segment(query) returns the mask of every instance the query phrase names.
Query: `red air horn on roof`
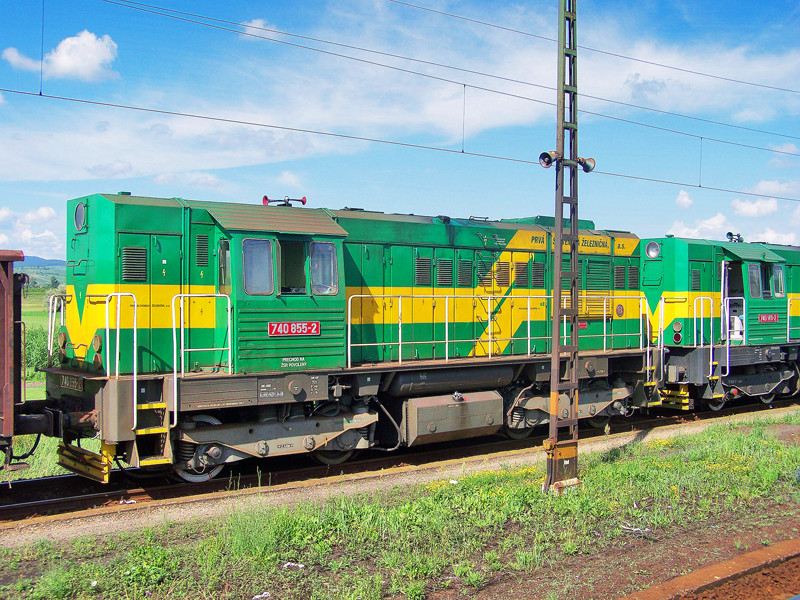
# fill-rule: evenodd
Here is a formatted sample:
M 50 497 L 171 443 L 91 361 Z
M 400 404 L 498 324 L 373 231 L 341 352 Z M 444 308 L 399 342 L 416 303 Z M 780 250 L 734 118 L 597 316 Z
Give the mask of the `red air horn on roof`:
M 287 196 L 284 199 L 280 200 L 269 199 L 267 195 L 263 195 L 262 204 L 266 206 L 273 203 L 279 206 L 291 206 L 291 202 L 298 202 L 302 204 L 302 205 L 306 205 L 307 199 L 305 196 L 299 199 L 292 199 Z

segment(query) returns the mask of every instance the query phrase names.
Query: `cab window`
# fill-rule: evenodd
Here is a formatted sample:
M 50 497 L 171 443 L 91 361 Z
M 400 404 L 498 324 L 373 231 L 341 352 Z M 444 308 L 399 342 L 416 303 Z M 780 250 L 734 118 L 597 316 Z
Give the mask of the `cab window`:
M 218 257 L 219 275 L 218 279 L 219 293 L 229 295 L 231 294 L 231 288 L 230 275 L 231 271 L 230 252 L 229 240 L 220 240 L 218 248 Z
M 749 283 L 750 297 L 754 299 L 758 299 L 762 297 L 761 268 L 759 264 L 748 264 Z
M 274 292 L 272 245 L 269 240 L 251 239 L 244 239 L 243 244 L 244 282 L 245 292 L 250 295 L 268 295 Z
M 773 270 L 773 280 L 774 296 L 777 298 L 781 298 L 785 297 L 784 276 L 784 270 L 782 265 L 774 265 Z
M 770 283 L 772 279 L 772 265 L 768 264 L 762 264 L 761 269 L 762 298 L 767 299 L 772 299 L 772 291 Z
M 289 241 L 283 240 L 279 242 L 280 258 L 280 294 L 306 294 L 306 276 L 305 265 L 306 243 L 299 241 Z
M 338 275 L 335 245 L 331 243 L 311 242 L 310 247 L 311 271 L 311 288 L 312 294 L 319 295 L 334 295 L 338 293 Z

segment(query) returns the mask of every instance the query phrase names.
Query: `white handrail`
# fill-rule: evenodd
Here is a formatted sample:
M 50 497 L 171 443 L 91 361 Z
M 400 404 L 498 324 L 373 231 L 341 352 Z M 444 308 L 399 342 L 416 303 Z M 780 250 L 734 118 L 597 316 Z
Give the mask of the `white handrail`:
M 111 373 L 109 308 L 112 298 L 116 298 L 116 332 L 115 355 L 115 378 L 119 379 L 120 349 L 121 301 L 122 297 L 131 297 L 133 304 L 133 375 L 132 388 L 133 422 L 132 431 L 136 430 L 138 423 L 137 404 L 138 352 L 137 329 L 137 300 L 135 294 L 123 292 L 108 294 L 105 298 L 105 325 L 106 367 L 109 378 Z
M 730 317 L 731 301 L 742 301 L 742 342 L 747 345 L 747 336 L 748 332 L 747 321 L 747 311 L 746 298 L 742 296 L 740 297 L 726 297 L 724 303 L 726 321 L 727 319 L 729 322 Z M 726 371 L 720 375 L 726 378 L 730 373 L 730 354 L 731 342 L 730 327 L 729 323 L 725 323 L 727 327 L 726 334 Z
M 177 427 L 178 418 L 178 406 L 177 365 L 178 361 L 176 333 L 177 327 L 175 317 L 176 300 L 180 299 L 180 310 L 181 350 L 180 356 L 181 372 L 181 378 L 185 375 L 184 361 L 186 352 L 201 351 L 221 351 L 226 350 L 228 355 L 228 374 L 232 374 L 232 319 L 231 300 L 229 295 L 216 293 L 212 294 L 196 294 L 188 293 L 174 295 L 171 304 L 173 351 L 173 417 L 171 428 Z M 228 343 L 227 347 L 209 348 L 185 348 L 185 305 L 184 300 L 187 298 L 225 298 L 227 302 L 227 334 Z
M 56 313 L 59 312 L 60 305 L 61 321 L 60 325 L 63 327 L 64 325 L 66 301 L 66 295 L 54 294 L 49 297 L 48 310 L 48 343 L 47 348 L 48 362 L 48 366 L 52 366 L 52 351 L 55 334 Z
M 354 294 L 348 297 L 346 313 L 347 322 L 346 345 L 347 367 L 353 367 L 353 349 L 358 348 L 385 346 L 398 346 L 398 364 L 403 362 L 403 346 L 408 345 L 437 345 L 442 340 L 403 341 L 403 299 L 418 300 L 422 299 L 445 300 L 444 328 L 445 362 L 450 362 L 450 344 L 463 342 L 488 343 L 487 357 L 492 359 L 495 355 L 494 344 L 501 342 L 512 342 L 523 338 L 512 337 L 497 337 L 493 323 L 493 311 L 497 303 L 507 300 L 513 303 L 521 297 L 498 295 L 473 296 L 469 295 L 448 295 Z M 646 299 L 641 296 L 619 296 L 589 295 L 581 296 L 582 301 L 595 299 L 603 301 L 603 333 L 579 336 L 583 339 L 603 338 L 603 352 L 608 350 L 610 339 L 638 335 L 639 339 L 639 349 L 650 348 L 650 339 L 645 343 L 643 338 L 646 334 L 644 310 Z M 397 342 L 354 342 L 354 308 L 355 300 L 398 300 L 397 326 Z M 451 320 L 451 307 L 454 311 L 457 300 L 466 300 L 486 302 L 487 320 L 484 336 L 471 339 L 450 339 L 450 327 L 456 322 Z M 639 332 L 609 333 L 608 321 L 613 317 L 609 312 L 609 300 L 637 301 L 639 308 Z M 533 336 L 531 316 L 533 302 L 553 301 L 552 295 L 523 296 L 526 302 L 527 330 L 527 354 L 531 355 L 533 351 L 532 342 L 549 340 L 551 336 Z M 563 336 L 567 336 L 565 316 Z M 566 308 L 567 297 L 563 297 L 562 300 Z M 435 315 L 435 306 L 432 310 Z
M 713 300 L 710 296 L 699 296 L 695 298 L 693 308 L 693 345 L 696 347 L 705 348 L 704 333 L 704 325 L 705 317 L 704 310 L 705 302 L 708 302 L 710 309 L 710 338 L 709 345 L 710 349 L 709 368 L 708 378 L 714 375 L 714 328 L 713 309 L 714 305 Z M 700 309 L 700 345 L 697 344 L 697 324 L 698 302 Z

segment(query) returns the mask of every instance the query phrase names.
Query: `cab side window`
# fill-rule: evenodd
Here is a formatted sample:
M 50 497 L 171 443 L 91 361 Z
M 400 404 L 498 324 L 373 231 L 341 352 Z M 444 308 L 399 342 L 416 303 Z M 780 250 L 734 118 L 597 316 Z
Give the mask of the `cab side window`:
M 750 297 L 754 299 L 758 299 L 762 297 L 761 267 L 757 264 L 750 264 L 748 267 L 749 283 Z
M 243 244 L 244 284 L 245 292 L 250 295 L 268 295 L 274 292 L 272 243 L 268 240 L 256 239 L 244 239 Z
M 772 282 L 772 271 L 773 273 L 772 265 L 768 264 L 762 264 L 761 270 L 762 292 L 762 298 L 767 299 L 771 299 L 772 297 L 771 280 Z
M 774 296 L 777 298 L 781 298 L 785 297 L 784 274 L 784 270 L 782 265 L 774 265 L 773 270 L 773 282 Z
M 311 269 L 311 290 L 313 295 L 334 295 L 338 293 L 338 273 L 335 246 L 331 243 L 311 242 L 310 247 Z
M 280 259 L 280 294 L 306 294 L 307 289 L 306 280 L 305 262 L 306 250 L 306 243 L 301 241 L 290 241 L 282 240 L 279 243 Z
M 228 240 L 220 240 L 218 248 L 218 264 L 219 270 L 218 281 L 219 293 L 229 295 L 231 294 L 231 280 L 230 282 L 231 272 L 230 245 Z

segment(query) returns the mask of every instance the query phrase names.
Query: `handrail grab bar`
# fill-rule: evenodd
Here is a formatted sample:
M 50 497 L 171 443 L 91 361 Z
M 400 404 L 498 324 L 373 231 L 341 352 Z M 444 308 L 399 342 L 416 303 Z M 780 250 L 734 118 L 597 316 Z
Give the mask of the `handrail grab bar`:
M 177 327 L 175 316 L 176 300 L 180 299 L 180 310 L 181 352 L 180 356 L 181 370 L 181 377 L 185 374 L 184 362 L 185 358 L 185 353 L 200 349 L 185 349 L 185 306 L 184 299 L 189 298 L 225 298 L 227 305 L 227 335 L 228 345 L 223 347 L 202 349 L 208 351 L 227 351 L 228 362 L 227 366 L 228 374 L 232 374 L 232 310 L 231 299 L 229 295 L 216 293 L 202 294 L 187 293 L 174 295 L 171 302 L 173 353 L 173 417 L 170 428 L 176 427 L 178 422 L 178 387 L 177 382 L 178 378 L 177 369 L 178 360 L 177 351 L 177 341 L 176 337 Z
M 138 351 L 137 328 L 137 300 L 135 294 L 126 292 L 109 293 L 105 298 L 105 324 L 106 370 L 110 378 L 111 372 L 109 308 L 112 299 L 116 297 L 116 332 L 115 355 L 115 378 L 119 378 L 120 350 L 121 301 L 122 297 L 131 297 L 133 304 L 133 349 L 132 353 L 133 367 L 132 395 L 133 411 L 133 422 L 132 431 L 136 430 L 138 423 L 137 405 L 138 375 Z

